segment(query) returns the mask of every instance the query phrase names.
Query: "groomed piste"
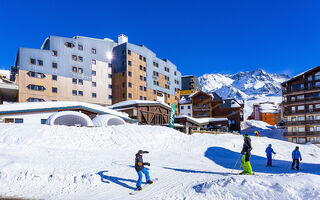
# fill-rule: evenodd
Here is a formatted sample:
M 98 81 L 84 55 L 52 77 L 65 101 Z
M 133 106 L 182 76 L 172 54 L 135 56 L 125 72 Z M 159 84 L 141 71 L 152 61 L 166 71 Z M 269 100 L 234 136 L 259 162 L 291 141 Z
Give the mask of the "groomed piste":
M 320 149 L 313 144 L 300 145 L 303 160 L 301 166 L 303 170 L 299 171 L 289 169 L 291 162 L 291 153 L 296 145 L 285 141 L 264 137 L 251 137 L 253 146 L 251 164 L 256 175 L 243 176 L 230 174 L 241 150 L 243 141 L 242 136 L 230 134 L 215 135 L 201 134 L 186 135 L 169 128 L 157 126 L 140 126 L 131 124 L 103 127 L 78 127 L 39 125 L 0 124 L 0 196 L 11 197 L 20 197 L 34 199 L 132 199 L 195 199 L 199 200 L 210 199 L 291 199 L 300 200 L 320 198 Z M 149 170 L 151 177 L 160 179 L 147 190 L 133 196 L 128 195 L 135 187 L 137 175 L 133 167 L 135 155 L 139 149 L 148 150 L 149 154 L 144 155 L 144 160 L 151 163 Z M 277 153 L 273 161 L 273 168 L 266 167 L 265 149 L 270 143 Z M 233 172 L 238 172 L 239 164 Z

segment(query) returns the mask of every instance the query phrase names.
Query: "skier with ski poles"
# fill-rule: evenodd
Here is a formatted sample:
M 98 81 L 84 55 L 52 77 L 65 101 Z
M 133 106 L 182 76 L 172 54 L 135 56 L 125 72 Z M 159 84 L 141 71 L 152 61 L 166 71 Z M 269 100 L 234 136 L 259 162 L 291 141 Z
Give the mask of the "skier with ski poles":
M 142 177 L 143 177 L 142 173 L 145 174 L 147 184 L 151 184 L 154 182 L 150 180 L 150 178 L 148 170 L 145 167 L 144 169 L 144 165 L 150 166 L 150 163 L 146 162 L 143 162 L 143 157 L 142 159 L 143 154 L 148 153 L 150 153 L 147 151 L 139 150 L 137 154 L 136 153 L 135 164 L 135 168 L 137 172 L 138 176 L 138 180 L 136 186 L 137 186 L 137 190 L 142 190 L 141 183 L 142 185 Z
M 267 166 L 273 167 L 272 166 L 272 154 L 276 154 L 272 148 L 272 146 L 270 143 L 269 146 L 266 148 L 265 153 L 266 151 L 267 161 Z
M 299 148 L 297 145 L 295 149 L 292 153 L 292 156 L 293 162 L 291 166 L 291 169 L 294 169 L 294 165 L 296 164 L 296 169 L 299 170 L 299 158 L 301 162 L 302 161 L 301 152 L 300 154 Z
M 251 140 L 248 134 L 244 134 L 243 136 L 244 140 L 243 147 L 241 153 L 243 155 L 241 164 L 243 167 L 244 171 L 243 171 L 239 174 L 251 175 L 253 174 L 252 169 L 250 162 L 251 152 L 252 149 Z

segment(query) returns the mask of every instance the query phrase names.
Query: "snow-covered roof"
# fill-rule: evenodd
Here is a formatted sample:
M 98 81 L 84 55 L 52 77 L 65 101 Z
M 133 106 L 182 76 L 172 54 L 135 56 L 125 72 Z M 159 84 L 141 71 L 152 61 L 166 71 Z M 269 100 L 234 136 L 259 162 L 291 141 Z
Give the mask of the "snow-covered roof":
M 139 100 L 127 100 L 129 101 L 124 101 L 114 104 L 111 106 L 109 106 L 109 108 L 114 109 L 121 107 L 127 106 L 131 106 L 135 104 L 160 104 L 168 108 L 172 108 L 169 105 L 161 102 L 155 101 Z
M 174 123 L 174 127 L 182 128 L 186 127 L 184 125 L 176 123 Z M 163 126 L 169 126 L 168 122 L 167 124 L 163 124 Z
M 121 112 L 113 110 L 107 107 L 95 104 L 73 101 L 48 101 L 46 102 L 30 102 L 16 103 L 0 105 L 0 114 L 7 114 L 21 112 L 43 111 L 48 111 L 54 109 L 64 109 L 77 108 L 81 108 L 95 112 L 97 112 L 103 114 L 110 114 L 121 117 L 126 119 L 131 120 L 128 116 L 128 114 Z
M 276 106 L 273 102 L 262 102 L 264 103 L 255 104 L 259 106 L 259 111 L 262 113 L 274 113 L 278 112 L 279 108 L 278 110 L 277 104 Z
M 192 102 L 190 98 L 189 99 L 189 96 L 187 100 L 184 96 L 180 99 L 179 104 L 191 104 Z
M 190 116 L 184 115 L 180 115 L 175 117 L 176 118 L 188 118 L 190 120 L 195 122 L 199 124 L 207 124 L 211 122 L 217 122 L 224 121 L 228 121 L 228 119 L 226 118 L 195 118 Z

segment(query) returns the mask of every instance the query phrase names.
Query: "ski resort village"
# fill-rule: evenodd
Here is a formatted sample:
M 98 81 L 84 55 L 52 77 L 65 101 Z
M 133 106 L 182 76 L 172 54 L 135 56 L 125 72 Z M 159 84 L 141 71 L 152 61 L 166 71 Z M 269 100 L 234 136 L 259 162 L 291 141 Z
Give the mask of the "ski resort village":
M 4 31 L 0 35 L 3 40 L 0 53 L 0 200 L 54 200 L 59 199 L 82 200 L 259 200 L 320 200 L 320 66 L 318 51 L 319 40 L 310 33 L 302 39 L 296 35 L 289 41 L 288 34 L 296 34 L 290 25 L 299 22 L 289 17 L 287 22 L 282 22 L 284 13 L 297 13 L 289 8 L 274 11 L 267 2 L 263 8 L 254 1 L 250 8 L 240 4 L 235 7 L 216 1 L 201 3 L 203 12 L 198 10 L 197 2 L 170 3 L 170 8 L 149 1 L 139 7 L 131 2 L 120 4 L 111 1 L 80 5 L 76 12 L 70 2 L 24 2 L 16 1 L 0 3 L 0 15 L 6 22 L 0 24 Z M 41 10 L 42 16 L 20 10 L 22 5 L 26 8 Z M 299 34 L 309 29 L 300 24 Z M 54 16 L 48 16 L 48 9 L 54 10 Z M 296 9 L 308 9 L 295 3 Z M 19 7 L 16 16 L 9 13 Z M 24 26 L 18 29 L 9 24 Z M 128 15 L 134 10 L 137 16 Z M 250 20 L 246 13 L 252 13 Z M 161 20 L 155 15 L 162 15 Z

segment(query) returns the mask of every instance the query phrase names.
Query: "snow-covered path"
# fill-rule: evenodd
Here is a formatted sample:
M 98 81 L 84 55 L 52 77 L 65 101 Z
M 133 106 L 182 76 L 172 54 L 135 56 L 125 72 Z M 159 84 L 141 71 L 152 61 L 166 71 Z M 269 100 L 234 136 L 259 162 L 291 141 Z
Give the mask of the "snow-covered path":
M 0 124 L 0 196 L 13 196 L 40 199 L 195 199 L 320 199 L 320 149 L 314 145 L 300 145 L 303 161 L 301 167 L 305 170 L 295 171 L 287 169 L 291 162 L 291 152 L 296 145 L 283 141 L 263 137 L 259 138 L 252 137 L 253 150 L 252 163 L 256 176 L 247 176 L 229 175 L 239 155 L 242 145 L 242 136 L 229 134 L 219 135 L 207 135 L 195 134 L 190 136 L 164 127 L 128 125 L 103 128 L 83 128 L 59 126 L 29 126 L 13 124 Z M 135 153 L 140 149 L 147 150 L 151 153 L 144 155 L 144 160 L 151 163 L 150 170 L 151 177 L 160 179 L 146 190 L 133 196 L 128 194 L 134 189 L 137 175 L 133 166 Z M 273 163 L 275 167 L 265 168 L 265 148 L 271 142 L 277 154 Z M 238 172 L 238 168 L 234 172 Z

